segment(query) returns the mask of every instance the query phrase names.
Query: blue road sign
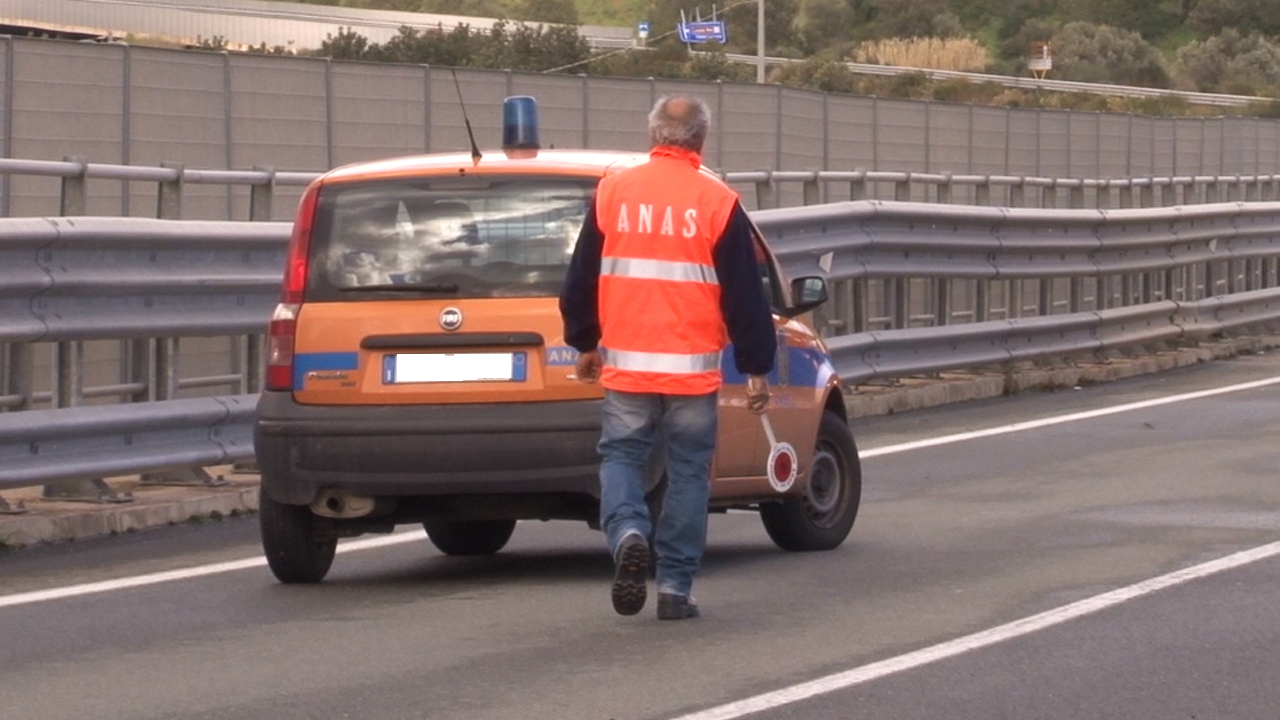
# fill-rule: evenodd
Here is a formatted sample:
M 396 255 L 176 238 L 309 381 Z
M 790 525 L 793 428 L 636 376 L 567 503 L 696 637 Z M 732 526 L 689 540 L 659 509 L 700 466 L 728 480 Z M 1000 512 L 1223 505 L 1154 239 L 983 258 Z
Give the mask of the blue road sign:
M 727 42 L 727 33 L 725 23 L 721 21 L 705 21 L 701 22 L 693 22 L 679 23 L 678 28 L 680 42 L 691 43 L 716 42 L 723 43 Z
M 650 26 L 648 20 L 641 20 L 638 24 L 637 31 L 639 35 L 643 37 L 648 35 L 650 31 Z

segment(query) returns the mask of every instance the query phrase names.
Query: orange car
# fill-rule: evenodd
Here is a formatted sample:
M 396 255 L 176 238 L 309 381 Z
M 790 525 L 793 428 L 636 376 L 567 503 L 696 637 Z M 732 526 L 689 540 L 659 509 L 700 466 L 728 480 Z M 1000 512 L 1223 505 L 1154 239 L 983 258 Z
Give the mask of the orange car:
M 519 519 L 569 519 L 598 524 L 598 454 L 602 390 L 573 377 L 577 352 L 565 344 L 557 298 L 588 203 L 600 177 L 648 158 L 619 152 L 536 150 L 536 130 L 515 128 L 503 152 L 431 155 L 357 164 L 331 171 L 312 183 L 301 200 L 288 254 L 281 301 L 269 325 L 267 381 L 258 406 L 254 443 L 262 475 L 260 518 L 264 551 L 274 575 L 282 582 L 319 582 L 329 570 L 338 538 L 393 529 L 399 523 L 423 523 L 432 544 L 449 555 L 484 555 L 504 548 Z M 803 317 L 827 297 L 825 281 L 815 276 L 787 282 L 763 239 L 756 233 L 760 275 L 771 302 L 780 339 L 768 420 L 779 444 L 772 446 L 761 418 L 746 410 L 745 379 L 726 355 L 710 510 L 757 509 L 773 542 L 786 550 L 830 550 L 845 540 L 856 518 L 861 492 L 860 466 L 836 375 L 822 341 Z M 649 495 L 657 499 L 665 486 L 660 469 L 654 468 Z

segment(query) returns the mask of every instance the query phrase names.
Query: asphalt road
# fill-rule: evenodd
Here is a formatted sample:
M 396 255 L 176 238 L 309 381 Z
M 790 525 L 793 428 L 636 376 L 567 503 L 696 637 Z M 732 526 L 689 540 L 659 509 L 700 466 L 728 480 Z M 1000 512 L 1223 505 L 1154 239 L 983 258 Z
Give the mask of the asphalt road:
M 390 718 L 564 720 L 947 718 L 1273 718 L 1280 709 L 1280 354 L 1244 358 L 1078 391 L 1036 394 L 857 422 L 856 433 L 864 455 L 864 506 L 849 542 L 831 553 L 787 554 L 775 549 L 752 513 L 712 517 L 710 554 L 696 588 L 704 618 L 660 624 L 650 612 L 622 619 L 608 605 L 610 565 L 599 535 L 580 525 L 522 523 L 507 551 L 488 559 L 444 558 L 415 532 L 340 554 L 326 583 L 309 587 L 278 585 L 259 561 L 254 521 L 234 520 L 0 555 L 0 718 L 17 720 Z M 1277 383 L 1167 402 L 1161 399 L 1271 379 Z M 164 581 L 129 579 L 169 571 Z

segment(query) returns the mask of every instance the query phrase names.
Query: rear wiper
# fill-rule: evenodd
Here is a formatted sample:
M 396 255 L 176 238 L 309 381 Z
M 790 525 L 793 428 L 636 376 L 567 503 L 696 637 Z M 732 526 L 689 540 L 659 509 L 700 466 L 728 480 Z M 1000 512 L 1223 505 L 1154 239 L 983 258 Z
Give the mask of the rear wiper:
M 382 283 L 339 288 L 341 292 L 372 291 L 415 292 L 421 292 L 451 294 L 456 294 L 461 289 L 457 283 Z

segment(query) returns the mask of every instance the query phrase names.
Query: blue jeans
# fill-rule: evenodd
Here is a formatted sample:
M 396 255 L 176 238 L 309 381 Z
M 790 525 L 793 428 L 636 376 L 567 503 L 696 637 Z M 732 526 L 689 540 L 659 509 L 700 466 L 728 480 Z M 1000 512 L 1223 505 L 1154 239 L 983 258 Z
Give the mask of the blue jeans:
M 657 557 L 657 592 L 689 595 L 706 543 L 708 503 L 712 460 L 715 449 L 718 393 L 690 396 L 605 391 L 602 436 L 598 446 L 601 456 L 601 524 L 614 557 L 623 537 L 633 531 L 653 541 Z M 655 531 L 644 496 L 646 468 L 658 432 L 663 441 L 668 486 Z

